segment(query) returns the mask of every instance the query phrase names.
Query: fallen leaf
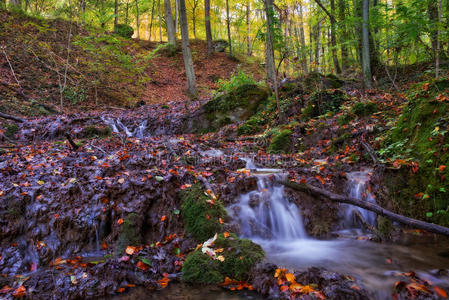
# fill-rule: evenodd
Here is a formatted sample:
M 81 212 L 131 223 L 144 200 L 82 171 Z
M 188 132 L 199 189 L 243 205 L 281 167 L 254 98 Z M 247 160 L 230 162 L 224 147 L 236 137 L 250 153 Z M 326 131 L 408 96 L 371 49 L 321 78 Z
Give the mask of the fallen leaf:
M 26 288 L 22 285 L 16 289 L 13 293 L 13 296 L 17 298 L 20 298 L 25 296 L 26 294 Z
M 439 286 L 434 286 L 433 288 L 436 294 L 437 293 L 440 297 L 445 298 L 447 298 L 447 294 L 446 291 L 441 288 L 437 287 Z
M 150 266 L 141 261 L 138 261 L 136 265 L 137 267 L 138 268 L 144 271 L 148 270 L 150 267 Z
M 123 224 L 124 221 L 121 217 L 119 220 L 118 218 L 117 224 L 119 225 Z

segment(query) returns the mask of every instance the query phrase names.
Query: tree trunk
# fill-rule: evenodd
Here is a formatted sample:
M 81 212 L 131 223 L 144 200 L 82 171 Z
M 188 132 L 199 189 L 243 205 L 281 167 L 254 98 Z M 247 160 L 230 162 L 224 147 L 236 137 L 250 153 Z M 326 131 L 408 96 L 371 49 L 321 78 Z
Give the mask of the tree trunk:
M 229 49 L 229 54 L 231 57 L 233 56 L 232 51 L 232 43 L 230 27 L 230 21 L 229 4 L 229 0 L 226 0 L 226 12 L 227 30 L 228 37 Z
M 248 0 L 246 7 L 246 16 L 247 34 L 247 55 L 250 56 L 252 55 L 252 49 L 250 31 L 251 33 L 251 28 L 250 15 L 251 17 L 250 8 L 250 3 Z
M 432 26 L 436 24 L 438 19 L 438 8 L 437 1 L 435 0 L 431 0 L 433 1 L 428 1 L 428 16 L 430 21 L 430 25 Z M 430 34 L 431 46 L 434 57 L 436 57 L 438 38 L 437 35 L 437 29 L 436 31 L 433 27 L 430 31 Z
M 189 43 L 189 36 L 187 19 L 186 10 L 185 0 L 179 0 L 179 10 L 181 30 L 182 49 L 185 68 L 188 86 L 188 91 L 189 95 L 193 98 L 197 97 L 198 93 L 197 89 L 192 56 Z
M 277 79 L 276 74 L 274 53 L 272 31 L 273 24 L 272 19 L 274 13 L 273 6 L 273 0 L 264 0 L 265 9 L 266 15 L 266 22 L 267 26 L 266 33 L 266 60 L 267 76 L 268 86 L 270 86 L 274 89 L 277 107 L 277 112 L 280 119 L 282 122 L 282 117 L 280 107 Z
M 301 56 L 303 69 L 305 73 L 308 73 L 307 60 L 306 45 L 305 40 L 304 25 L 304 21 L 303 8 L 301 3 L 299 3 L 299 10 L 300 24 L 299 35 L 300 33 L 301 51 Z
M 115 0 L 114 3 L 114 26 L 115 28 L 118 24 L 118 0 Z
M 317 196 L 321 196 L 336 202 L 349 204 L 357 206 L 361 208 L 369 210 L 379 215 L 387 218 L 391 220 L 411 227 L 425 230 L 434 233 L 449 236 L 449 228 L 435 224 L 425 222 L 394 213 L 374 203 L 332 193 L 326 190 L 307 184 L 301 184 L 289 181 L 278 181 L 278 183 L 295 190 Z
M 319 72 L 321 72 L 321 52 L 322 48 L 321 41 L 321 22 L 318 22 L 317 26 L 316 27 L 316 49 L 315 54 L 316 70 Z
M 164 0 L 165 10 L 165 15 L 167 31 L 168 39 L 169 44 L 175 47 L 176 46 L 176 42 L 174 25 L 172 16 L 171 5 L 170 0 Z
M 154 15 L 155 0 L 153 0 L 152 3 L 151 16 L 149 28 L 149 40 L 151 41 L 153 25 Z
M 136 7 L 136 19 L 137 35 L 137 39 L 140 39 L 140 28 L 139 11 L 138 0 L 135 1 Z
M 337 52 L 336 31 L 336 21 L 334 17 L 332 17 L 331 19 L 330 17 L 331 27 L 331 42 L 332 50 L 331 50 L 334 67 L 335 71 L 337 74 L 341 74 L 341 70 L 338 59 Z M 334 15 L 335 13 L 335 0 L 331 0 L 330 2 L 331 6 L 331 14 Z
M 128 25 L 129 9 L 129 0 L 127 0 L 126 7 L 125 20 L 125 24 Z
M 177 35 L 179 24 L 178 10 L 179 5 L 177 4 L 179 4 L 179 0 L 175 0 L 175 36 Z
M 435 76 L 438 80 L 439 77 L 440 67 L 440 62 L 441 42 L 441 36 L 440 27 L 442 24 L 442 0 L 439 0 L 438 5 L 438 20 L 437 39 L 436 51 L 435 68 Z
M 212 34 L 211 29 L 210 10 L 210 0 L 205 0 L 205 29 L 206 33 L 207 49 L 207 55 L 210 56 L 213 54 L 213 49 Z
M 340 30 L 340 47 L 342 60 L 341 61 L 341 69 L 343 73 L 346 70 L 349 65 L 348 60 L 348 51 L 347 46 L 345 43 L 347 42 L 347 38 L 346 25 L 344 24 L 346 13 L 346 7 L 345 0 L 338 0 L 338 18 L 340 23 L 342 24 Z
M 370 54 L 369 31 L 369 0 L 362 0 L 363 21 L 362 28 L 362 67 L 364 78 L 364 83 L 367 88 L 372 88 L 371 77 L 371 71 Z
M 15 9 L 21 9 L 22 4 L 21 1 L 22 0 L 10 0 L 10 2 L 9 2 L 11 7 L 13 7 Z
M 161 5 L 160 1 L 162 0 L 158 0 L 158 14 L 159 28 L 159 32 L 160 42 L 162 42 L 162 24 L 161 9 Z

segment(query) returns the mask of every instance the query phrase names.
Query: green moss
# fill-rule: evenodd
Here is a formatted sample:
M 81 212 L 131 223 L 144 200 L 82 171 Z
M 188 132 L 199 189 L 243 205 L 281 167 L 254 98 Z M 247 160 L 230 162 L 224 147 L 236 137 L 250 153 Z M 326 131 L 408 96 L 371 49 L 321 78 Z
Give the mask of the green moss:
M 359 102 L 354 105 L 351 110 L 354 114 L 360 117 L 362 117 L 370 115 L 378 111 L 378 107 L 376 103 L 368 102 L 370 103 L 365 103 Z
M 19 130 L 19 129 L 18 125 L 13 123 L 14 124 L 8 124 L 5 126 L 5 130 L 6 129 L 4 133 L 6 137 L 13 139 L 15 135 Z
M 306 107 L 302 110 L 303 118 L 311 118 L 315 117 L 331 112 L 335 113 L 339 111 L 341 106 L 346 100 L 346 96 L 344 92 L 340 90 L 324 90 L 322 91 L 318 91 L 312 94 L 307 101 Z
M 341 115 L 337 118 L 337 124 L 340 126 L 348 125 L 353 119 L 354 121 L 354 115 L 350 113 L 345 113 Z
M 271 143 L 268 147 L 268 151 L 271 153 L 286 153 L 290 150 L 291 146 L 291 139 L 292 131 L 288 129 L 286 129 L 279 131 L 275 131 L 272 137 Z
M 183 264 L 182 271 L 182 279 L 184 282 L 197 283 L 210 284 L 215 283 L 219 283 L 223 282 L 225 277 L 220 271 L 220 267 L 218 262 L 211 259 L 208 255 L 204 254 L 200 251 L 195 251 L 189 254 Z
M 223 234 L 220 234 L 214 244 L 214 250 L 221 249 L 223 250 L 216 255 L 220 255 L 225 259 L 222 261 L 215 259 L 215 260 L 200 251 L 195 251 L 188 255 L 182 269 L 183 273 L 182 277 L 183 281 L 197 283 L 215 283 L 222 282 L 225 277 L 244 281 L 248 280 L 251 272 L 255 265 L 263 260 L 265 254 L 262 248 L 258 245 L 247 239 L 240 239 L 233 233 L 226 239 Z
M 384 217 L 380 216 L 379 216 L 377 220 L 378 222 L 378 232 L 382 238 L 389 238 L 391 234 L 391 233 L 394 229 L 394 227 L 392 221 Z
M 112 136 L 111 135 L 112 133 L 110 128 L 106 126 L 107 127 L 99 127 L 92 125 L 91 126 L 87 126 L 83 128 L 82 133 L 83 136 L 87 138 L 102 137 Z
M 133 36 L 134 32 L 133 28 L 131 26 L 124 24 L 116 24 L 114 28 L 114 33 L 124 38 L 128 38 L 129 39 Z
M 447 193 L 449 189 L 449 181 L 445 179 L 449 174 L 448 169 L 438 169 L 443 165 L 449 167 L 449 101 L 438 101 L 439 95 L 447 95 L 449 91 L 441 89 L 449 85 L 448 79 L 417 84 L 409 90 L 408 95 L 409 102 L 396 125 L 387 138 L 380 153 L 384 158 L 409 160 L 418 163 L 419 167 L 418 171 L 414 173 L 408 168 L 404 167 L 387 175 L 386 182 L 391 192 L 394 196 L 394 201 L 400 212 L 416 218 L 427 219 L 445 226 L 449 225 L 449 220 L 446 216 L 449 209 L 449 198 Z
M 227 215 L 227 214 L 220 200 L 215 200 L 215 204 L 208 203 L 205 201 L 211 199 L 211 197 L 206 195 L 204 191 L 201 188 L 200 184 L 196 184 L 187 190 L 181 192 L 181 196 L 182 202 L 181 211 L 186 231 L 194 237 L 199 242 L 204 242 L 215 234 L 221 232 L 223 229 L 223 225 L 219 223 L 219 218 L 224 219 Z
M 140 230 L 140 226 L 138 225 L 137 214 L 131 212 L 125 219 L 120 228 L 120 232 L 119 237 L 116 244 L 115 251 L 116 255 L 121 255 L 125 251 L 126 247 L 130 245 L 135 246 L 141 245 L 142 241 L 142 235 Z
M 343 81 L 333 74 L 324 75 L 317 72 L 311 72 L 304 77 L 303 81 L 304 87 L 310 91 L 315 91 L 318 89 L 326 88 L 327 89 L 337 89 L 342 87 L 343 83 Z

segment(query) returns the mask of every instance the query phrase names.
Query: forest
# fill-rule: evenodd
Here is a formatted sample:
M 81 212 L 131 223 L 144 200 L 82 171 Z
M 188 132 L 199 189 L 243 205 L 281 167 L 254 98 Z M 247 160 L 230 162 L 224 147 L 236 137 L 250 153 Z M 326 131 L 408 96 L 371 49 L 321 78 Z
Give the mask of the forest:
M 179 299 L 183 300 L 308 299 L 447 299 L 449 291 L 449 154 L 449 0 L 77 0 L 0 0 L 0 299 Z

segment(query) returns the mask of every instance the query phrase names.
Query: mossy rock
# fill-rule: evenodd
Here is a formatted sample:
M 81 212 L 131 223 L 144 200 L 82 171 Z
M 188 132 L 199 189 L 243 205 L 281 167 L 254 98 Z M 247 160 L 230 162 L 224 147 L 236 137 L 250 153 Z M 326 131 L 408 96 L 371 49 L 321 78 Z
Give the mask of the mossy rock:
M 386 157 L 401 157 L 418 163 L 419 169 L 412 173 L 411 168 L 403 167 L 399 170 L 388 172 L 385 177 L 385 181 L 390 192 L 394 197 L 394 201 L 400 212 L 416 218 L 425 219 L 445 226 L 449 226 L 449 199 L 448 195 L 449 189 L 449 181 L 446 179 L 449 175 L 449 101 L 443 99 L 449 92 L 449 80 L 439 80 L 417 84 L 410 89 L 407 94 L 409 101 L 401 116 L 384 143 L 381 153 Z
M 5 127 L 5 133 L 4 131 L 5 136 L 11 139 L 14 139 L 15 135 L 18 133 L 19 129 L 18 125 L 13 123 L 14 124 L 7 124 Z
M 266 88 L 256 84 L 244 84 L 235 88 L 228 92 L 216 95 L 213 99 L 205 104 L 197 111 L 187 119 L 184 125 L 186 132 L 201 133 L 213 131 L 217 130 L 228 124 L 235 123 L 247 120 L 257 112 L 259 107 L 268 100 L 269 92 Z
M 127 246 L 138 246 L 142 244 L 142 235 L 140 225 L 139 227 L 138 215 L 134 213 L 130 213 L 124 220 L 120 228 L 121 230 L 116 244 L 115 251 L 116 255 L 120 255 L 123 254 Z
M 371 102 L 365 103 L 359 102 L 354 105 L 351 110 L 354 114 L 360 117 L 364 117 L 372 114 L 378 111 L 378 105 L 375 103 Z
M 219 222 L 220 218 L 223 220 L 228 215 L 220 200 L 214 200 L 215 204 L 208 203 L 206 201 L 211 199 L 211 197 L 206 195 L 205 191 L 201 188 L 200 184 L 195 184 L 190 188 L 181 192 L 181 197 L 182 201 L 181 212 L 186 232 L 192 235 L 196 241 L 200 243 L 205 241 L 211 237 L 216 233 L 223 231 L 223 225 Z
M 288 153 L 291 148 L 291 141 L 292 131 L 288 129 L 284 129 L 280 131 L 275 131 L 275 132 L 272 137 L 271 143 L 268 147 L 268 151 L 271 153 Z
M 223 234 L 219 234 L 214 244 L 214 249 L 224 249 L 216 255 L 222 256 L 225 260 L 213 259 L 199 250 L 195 251 L 188 255 L 183 265 L 182 272 L 182 280 L 186 282 L 199 283 L 216 283 L 223 282 L 225 277 L 243 281 L 248 280 L 252 270 L 258 263 L 262 261 L 265 256 L 263 249 L 258 245 L 247 239 L 240 239 L 233 233 L 229 237 L 225 238 Z
M 335 75 L 333 74 L 324 75 L 320 73 L 316 72 L 312 72 L 308 74 L 303 78 L 303 84 L 304 88 L 310 91 L 314 91 L 318 89 L 338 89 L 342 87 L 344 82 Z
M 87 138 L 102 137 L 106 137 L 111 136 L 112 133 L 110 128 L 107 126 L 98 126 L 90 125 L 92 126 L 88 126 L 84 127 L 81 133 L 81 136 Z
M 347 99 L 346 94 L 341 90 L 324 90 L 322 91 L 318 91 L 312 94 L 307 101 L 306 106 L 302 111 L 302 115 L 304 119 L 308 119 L 316 117 L 330 112 L 335 113 L 339 111 L 341 106 Z
M 114 26 L 114 33 L 124 38 L 128 38 L 128 39 L 132 38 L 132 37 L 134 33 L 134 29 L 130 26 L 126 24 L 118 24 Z

